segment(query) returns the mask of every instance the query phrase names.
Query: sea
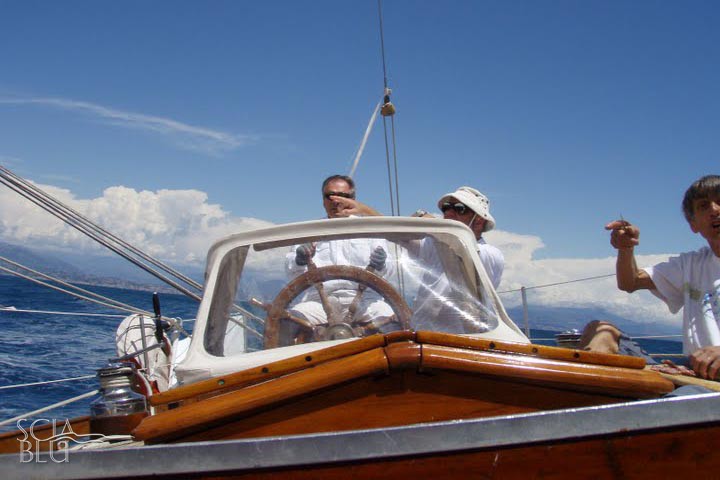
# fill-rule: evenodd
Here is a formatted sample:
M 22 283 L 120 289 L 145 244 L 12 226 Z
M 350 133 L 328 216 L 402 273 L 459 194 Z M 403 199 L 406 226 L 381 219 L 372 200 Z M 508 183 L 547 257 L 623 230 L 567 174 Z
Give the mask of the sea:
M 117 326 L 125 315 L 124 313 L 58 292 L 27 280 L 7 275 L 0 275 L 0 306 L 34 311 L 73 313 L 69 316 L 58 313 L 30 313 L 0 310 L 0 422 L 20 416 L 45 406 L 53 404 L 96 390 L 99 385 L 96 378 L 37 385 L 17 386 L 29 384 L 93 375 L 116 355 L 114 337 Z M 191 332 L 198 305 L 196 301 L 179 294 L 160 293 L 160 302 L 163 315 L 181 319 L 185 328 Z M 81 285 L 86 289 L 145 310 L 152 312 L 152 291 L 99 286 Z M 88 414 L 93 397 L 26 418 L 31 419 L 55 419 L 60 423 L 67 419 Z M 659 339 L 640 339 L 639 343 L 647 352 L 661 354 L 681 354 L 682 342 Z M 554 345 L 554 336 L 558 331 L 531 329 L 531 339 L 538 344 Z M 0 432 L 17 430 L 15 423 L 0 426 Z M 118 315 L 109 317 L 91 316 L 87 314 Z

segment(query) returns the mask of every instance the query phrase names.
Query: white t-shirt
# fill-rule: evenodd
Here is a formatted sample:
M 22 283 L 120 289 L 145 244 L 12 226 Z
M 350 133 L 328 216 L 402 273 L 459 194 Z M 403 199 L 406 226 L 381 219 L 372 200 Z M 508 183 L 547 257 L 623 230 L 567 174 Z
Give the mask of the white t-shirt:
M 501 281 L 501 280 L 504 269 L 504 257 L 501 251 L 497 247 L 487 244 L 481 236 L 477 245 L 479 256 L 496 291 Z
M 699 250 L 685 253 L 648 268 L 644 268 L 656 286 L 657 290 L 650 290 L 653 294 L 665 302 L 672 313 L 676 313 L 683 307 L 683 352 L 688 355 L 700 348 L 720 345 L 720 328 L 718 321 L 720 310 L 718 300 L 720 285 L 720 260 L 709 247 L 704 247 Z

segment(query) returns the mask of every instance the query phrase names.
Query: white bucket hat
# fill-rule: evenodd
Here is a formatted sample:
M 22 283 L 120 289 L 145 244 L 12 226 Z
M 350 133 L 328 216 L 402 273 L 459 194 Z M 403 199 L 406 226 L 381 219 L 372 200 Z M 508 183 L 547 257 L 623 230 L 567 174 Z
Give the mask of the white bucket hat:
M 452 193 L 448 193 L 442 196 L 438 202 L 438 208 L 442 208 L 442 204 L 453 198 L 464 204 L 486 221 L 483 232 L 491 230 L 495 227 L 495 221 L 489 210 L 489 201 L 487 197 L 477 190 L 471 187 L 466 186 L 462 186 Z

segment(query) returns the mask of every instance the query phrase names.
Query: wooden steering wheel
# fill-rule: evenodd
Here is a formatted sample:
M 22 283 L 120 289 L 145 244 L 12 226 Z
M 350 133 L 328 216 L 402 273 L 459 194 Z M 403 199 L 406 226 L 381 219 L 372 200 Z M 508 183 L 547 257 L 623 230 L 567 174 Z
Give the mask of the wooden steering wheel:
M 288 318 L 287 306 L 298 296 L 313 285 L 332 280 L 345 280 L 352 281 L 370 288 L 382 296 L 394 312 L 396 319 L 404 330 L 409 329 L 412 312 L 406 302 L 393 286 L 385 279 L 365 269 L 359 267 L 346 265 L 331 265 L 308 270 L 288 283 L 278 294 L 268 309 L 267 317 L 265 322 L 264 345 L 265 349 L 279 347 L 280 321 Z

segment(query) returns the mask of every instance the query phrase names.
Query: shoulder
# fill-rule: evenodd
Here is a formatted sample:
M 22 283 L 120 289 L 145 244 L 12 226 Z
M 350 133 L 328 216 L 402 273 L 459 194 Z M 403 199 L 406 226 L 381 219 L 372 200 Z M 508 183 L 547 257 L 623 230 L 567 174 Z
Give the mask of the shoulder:
M 652 275 L 655 272 L 685 271 L 693 270 L 697 267 L 712 261 L 715 257 L 712 250 L 706 246 L 694 251 L 684 252 L 677 255 L 672 255 L 666 260 L 644 269 Z
M 478 252 L 482 255 L 491 256 L 500 259 L 504 259 L 502 252 L 496 247 L 487 243 L 482 238 L 478 241 L 477 246 Z
M 706 246 L 694 251 L 684 252 L 675 257 L 671 257 L 670 261 L 675 258 L 685 263 L 691 263 L 706 262 L 713 259 L 715 256 L 711 249 L 707 246 Z

